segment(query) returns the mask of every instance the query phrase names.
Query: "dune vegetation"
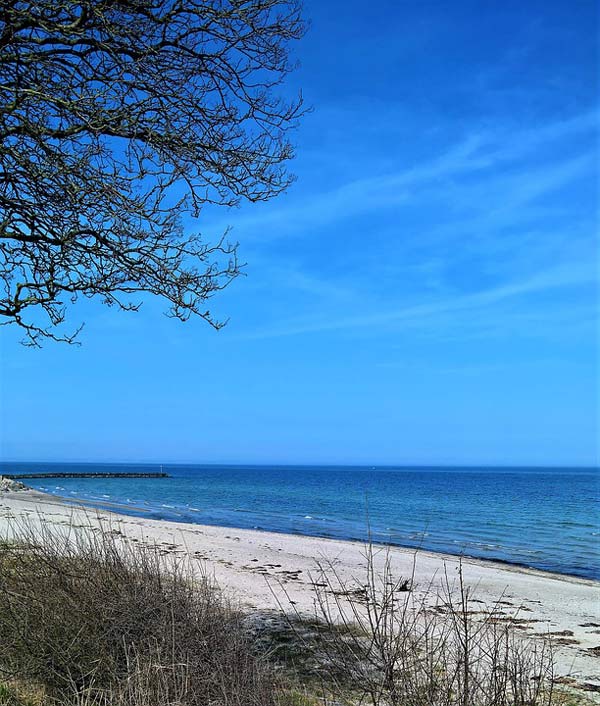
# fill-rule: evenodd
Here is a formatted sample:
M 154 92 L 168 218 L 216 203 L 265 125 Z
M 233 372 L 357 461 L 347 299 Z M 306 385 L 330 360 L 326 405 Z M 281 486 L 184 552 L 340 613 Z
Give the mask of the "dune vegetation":
M 410 579 L 396 579 L 388 569 L 376 575 L 367 547 L 367 581 L 360 588 L 342 583 L 333 566 L 321 566 L 321 580 L 315 584 L 315 615 L 296 615 L 281 591 L 281 615 L 247 615 L 206 575 L 191 572 L 188 561 L 165 556 L 158 548 L 125 540 L 118 530 L 94 531 L 65 527 L 59 532 L 22 523 L 12 528 L 11 537 L 0 544 L 0 706 L 210 706 L 311 706 L 319 704 L 390 706 L 546 706 L 567 702 L 553 687 L 552 656 L 547 643 L 522 641 L 509 624 L 471 618 L 467 588 L 449 586 L 436 611 L 415 598 Z

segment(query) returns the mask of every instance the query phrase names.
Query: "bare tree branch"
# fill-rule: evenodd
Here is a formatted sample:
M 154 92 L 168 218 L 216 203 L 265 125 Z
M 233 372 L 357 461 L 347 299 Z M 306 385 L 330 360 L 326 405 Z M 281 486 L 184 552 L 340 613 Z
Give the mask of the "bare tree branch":
M 0 322 L 21 325 L 30 344 L 37 345 L 45 337 L 73 342 L 73 335 L 61 332 L 67 304 L 81 297 L 99 297 L 107 304 L 131 311 L 139 307 L 139 297 L 146 292 L 166 299 L 170 314 L 184 321 L 195 313 L 219 329 L 221 325 L 206 309 L 206 300 L 240 274 L 235 247 L 224 237 L 214 244 L 183 233 L 181 216 L 185 211 L 197 216 L 204 204 L 235 205 L 241 200 L 262 201 L 278 195 L 292 181 L 284 166 L 293 154 L 287 135 L 303 111 L 301 98 L 288 104 L 277 93 L 282 80 L 292 69 L 287 46 L 304 32 L 297 0 L 4 0 L 0 10 Z

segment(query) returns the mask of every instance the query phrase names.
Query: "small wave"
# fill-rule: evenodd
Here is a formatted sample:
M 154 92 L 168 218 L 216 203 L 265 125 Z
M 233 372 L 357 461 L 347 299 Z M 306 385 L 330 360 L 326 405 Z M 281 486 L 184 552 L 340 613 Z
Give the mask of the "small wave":
M 305 519 L 313 519 L 313 517 L 309 515 L 305 515 L 304 518 Z

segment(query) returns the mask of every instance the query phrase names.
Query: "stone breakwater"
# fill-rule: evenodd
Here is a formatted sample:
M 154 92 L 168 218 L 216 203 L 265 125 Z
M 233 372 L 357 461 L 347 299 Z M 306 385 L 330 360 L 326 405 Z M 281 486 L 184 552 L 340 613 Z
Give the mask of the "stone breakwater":
M 0 477 L 0 493 L 5 492 L 14 492 L 26 490 L 30 489 L 23 483 L 7 477 Z
M 69 478 L 168 478 L 169 474 L 162 472 L 150 472 L 146 473 L 126 472 L 91 472 L 87 473 L 67 472 L 41 472 L 39 473 L 17 473 L 19 474 L 6 473 L 2 474 L 1 478 L 16 480 L 23 479 L 33 479 L 56 478 L 68 479 Z

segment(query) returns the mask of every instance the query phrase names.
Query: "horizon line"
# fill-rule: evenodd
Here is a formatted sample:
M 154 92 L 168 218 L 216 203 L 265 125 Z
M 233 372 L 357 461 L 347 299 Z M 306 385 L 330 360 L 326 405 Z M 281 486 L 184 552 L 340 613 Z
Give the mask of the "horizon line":
M 379 469 L 400 469 L 405 470 L 413 468 L 417 470 L 462 468 L 467 469 L 575 469 L 600 471 L 600 464 L 548 464 L 536 463 L 532 464 L 522 463 L 479 463 L 475 462 L 461 463 L 456 462 L 438 463 L 412 463 L 408 462 L 398 463 L 356 463 L 322 462 L 293 463 L 289 462 L 211 462 L 187 461 L 148 461 L 138 460 L 134 461 L 112 460 L 95 461 L 91 460 L 30 460 L 0 459 L 0 464 L 62 464 L 73 465 L 78 464 L 101 465 L 185 466 L 222 467 L 233 467 L 237 466 L 254 467 L 314 468 L 342 468 Z

